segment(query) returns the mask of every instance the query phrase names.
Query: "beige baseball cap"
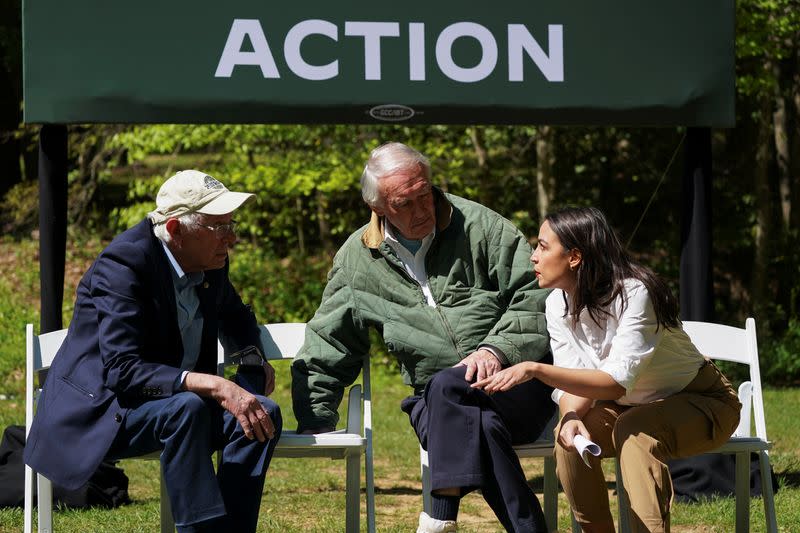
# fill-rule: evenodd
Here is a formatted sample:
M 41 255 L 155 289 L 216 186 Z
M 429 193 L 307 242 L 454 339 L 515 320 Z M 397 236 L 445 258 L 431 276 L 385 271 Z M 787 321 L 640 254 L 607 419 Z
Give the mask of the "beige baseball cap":
M 199 213 L 211 215 L 220 215 L 230 213 L 239 207 L 246 201 L 255 195 L 251 193 L 234 192 L 229 190 L 220 182 L 208 174 L 195 170 L 184 170 L 178 172 L 167 180 L 161 187 L 156 198 L 156 209 L 149 214 L 151 221 L 156 225 L 164 223 L 169 219 L 192 213 Z

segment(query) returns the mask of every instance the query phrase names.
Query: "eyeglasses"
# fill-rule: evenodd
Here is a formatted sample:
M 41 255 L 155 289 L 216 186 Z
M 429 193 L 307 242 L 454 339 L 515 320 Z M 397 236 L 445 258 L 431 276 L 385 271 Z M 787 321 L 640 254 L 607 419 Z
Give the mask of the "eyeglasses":
M 237 221 L 231 219 L 231 223 L 226 223 L 211 225 L 196 223 L 196 225 L 205 228 L 214 232 L 217 238 L 223 238 L 229 235 L 235 235 L 236 233 Z

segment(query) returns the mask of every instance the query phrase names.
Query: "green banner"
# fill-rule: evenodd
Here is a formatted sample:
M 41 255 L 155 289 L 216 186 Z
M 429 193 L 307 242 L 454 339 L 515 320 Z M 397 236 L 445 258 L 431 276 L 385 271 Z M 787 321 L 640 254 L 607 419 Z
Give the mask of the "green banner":
M 269 1 L 141 0 L 129 5 L 107 0 L 24 0 L 23 11 L 25 121 L 29 123 L 144 122 L 179 123 L 364 123 L 381 122 L 430 123 L 681 125 L 729 127 L 734 124 L 734 0 L 612 0 L 553 0 L 506 2 L 405 1 L 400 8 L 395 3 L 307 1 L 291 5 Z

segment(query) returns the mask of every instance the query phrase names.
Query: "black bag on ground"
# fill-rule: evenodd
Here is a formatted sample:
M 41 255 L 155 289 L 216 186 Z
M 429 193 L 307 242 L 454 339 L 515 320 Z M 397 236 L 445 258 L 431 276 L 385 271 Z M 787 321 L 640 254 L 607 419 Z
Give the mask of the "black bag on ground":
M 686 502 L 696 502 L 704 498 L 709 498 L 713 496 L 735 496 L 735 456 L 730 454 L 705 454 L 682 459 L 670 460 L 668 463 L 673 483 L 675 501 Z M 752 497 L 761 496 L 761 476 L 758 453 L 751 453 L 750 470 L 750 493 Z M 770 474 L 774 493 L 778 492 L 778 483 L 775 475 L 772 470 Z
M 129 481 L 124 471 L 110 462 L 103 461 L 87 483 L 76 490 L 68 490 L 53 484 L 53 495 L 54 505 L 62 505 L 74 508 L 97 507 L 105 507 L 110 508 L 129 503 L 128 488 Z M 25 430 L 23 426 L 9 426 L 4 430 L 0 448 L 0 507 L 24 507 L 24 469 L 23 454 L 25 439 Z M 36 501 L 36 485 L 34 481 L 34 504 Z

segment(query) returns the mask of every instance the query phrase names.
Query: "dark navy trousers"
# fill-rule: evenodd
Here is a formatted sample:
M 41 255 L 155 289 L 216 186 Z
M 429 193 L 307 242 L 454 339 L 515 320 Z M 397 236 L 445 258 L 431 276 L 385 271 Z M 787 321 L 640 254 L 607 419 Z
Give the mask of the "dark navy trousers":
M 529 485 L 512 445 L 535 441 L 552 417 L 555 405 L 550 398 L 552 389 L 537 380 L 529 381 L 508 391 L 489 395 L 480 390 L 471 388 L 464 378 L 466 367 L 460 366 L 440 371 L 429 381 L 422 396 L 412 396 L 403 401 L 401 408 L 406 412 L 423 448 L 427 450 L 433 490 L 461 486 L 463 495 L 478 488 L 508 532 L 546 532 L 544 516 L 539 502 Z
M 139 456 L 161 450 L 160 461 L 176 525 L 180 533 L 198 533 L 202 531 L 222 531 L 255 532 L 265 476 L 282 427 L 281 409 L 274 401 L 262 396 L 257 396 L 274 423 L 276 434 L 274 438 L 263 443 L 246 437 L 237 420 L 214 400 L 202 398 L 193 392 L 181 392 L 168 398 L 149 401 L 129 411 L 107 455 L 108 459 L 120 459 Z M 222 460 L 215 474 L 212 455 L 215 450 L 222 450 Z

